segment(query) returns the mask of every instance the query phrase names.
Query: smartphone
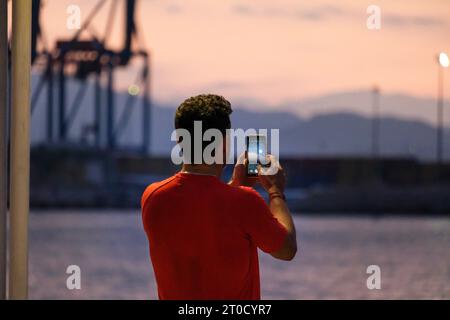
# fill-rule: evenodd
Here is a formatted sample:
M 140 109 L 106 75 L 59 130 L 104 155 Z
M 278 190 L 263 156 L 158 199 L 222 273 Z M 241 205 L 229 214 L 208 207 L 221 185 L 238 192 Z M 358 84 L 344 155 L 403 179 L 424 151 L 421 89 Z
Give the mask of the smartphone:
M 266 136 L 262 135 L 250 135 L 246 137 L 246 154 L 248 162 L 247 167 L 247 176 L 258 176 L 258 165 L 267 165 L 267 158 L 266 160 L 267 152 L 267 141 Z

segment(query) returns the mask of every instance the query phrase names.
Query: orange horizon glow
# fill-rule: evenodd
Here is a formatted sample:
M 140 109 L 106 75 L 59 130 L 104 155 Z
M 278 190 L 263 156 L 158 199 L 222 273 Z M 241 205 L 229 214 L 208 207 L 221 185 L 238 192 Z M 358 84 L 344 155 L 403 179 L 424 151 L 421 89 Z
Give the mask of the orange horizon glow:
M 434 99 L 436 95 L 437 62 L 436 57 L 439 52 L 450 52 L 450 1 L 442 0 L 425 1 L 417 0 L 407 0 L 395 1 L 381 0 L 376 3 L 381 9 L 381 30 L 367 30 L 366 23 L 368 16 L 366 9 L 372 2 L 359 0 L 332 1 L 320 0 L 308 3 L 292 0 L 224 1 L 191 0 L 187 1 L 140 0 L 138 4 L 137 23 L 143 42 L 152 53 L 153 81 L 152 90 L 156 101 L 177 101 L 200 92 L 212 92 L 221 94 L 233 100 L 261 102 L 269 111 L 279 105 L 334 93 L 371 89 L 375 84 L 381 88 L 383 94 L 399 94 Z M 83 19 L 98 2 L 90 0 L 45 0 L 43 10 L 42 23 L 49 45 L 56 39 L 70 36 L 75 31 L 66 29 L 66 9 L 69 4 L 80 5 Z M 126 91 L 134 78 L 133 67 L 123 72 L 117 81 L 118 89 Z M 101 35 L 105 27 L 109 4 L 100 11 L 93 23 L 93 28 Z M 122 10 L 110 37 L 110 43 L 117 45 L 121 43 L 123 15 Z M 447 80 L 446 88 L 450 97 L 450 72 L 445 71 Z

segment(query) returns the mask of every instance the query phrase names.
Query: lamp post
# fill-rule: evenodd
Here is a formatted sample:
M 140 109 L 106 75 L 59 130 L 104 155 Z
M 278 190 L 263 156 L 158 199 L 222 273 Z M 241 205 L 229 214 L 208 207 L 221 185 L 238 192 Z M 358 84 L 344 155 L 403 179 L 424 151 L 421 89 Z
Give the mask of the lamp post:
M 443 69 L 449 67 L 450 63 L 449 58 L 447 54 L 442 51 L 438 56 L 438 61 L 439 65 L 438 72 L 438 88 L 437 111 L 437 158 L 439 173 L 440 175 L 440 171 L 443 159 L 443 111 L 444 113 L 443 106 L 444 103 L 443 98 L 443 86 L 444 78 Z
M 372 92 L 372 113 L 373 111 L 372 120 L 372 155 L 374 159 L 378 159 L 380 150 L 380 127 L 379 106 L 379 102 L 380 90 L 378 86 L 374 86 Z

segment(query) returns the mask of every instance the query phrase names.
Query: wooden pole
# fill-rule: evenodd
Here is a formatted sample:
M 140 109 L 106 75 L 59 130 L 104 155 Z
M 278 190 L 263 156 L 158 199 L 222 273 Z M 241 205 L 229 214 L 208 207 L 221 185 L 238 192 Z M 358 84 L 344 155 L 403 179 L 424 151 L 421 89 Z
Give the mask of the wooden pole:
M 7 83 L 8 79 L 8 41 L 7 36 L 8 22 L 7 18 L 8 14 L 7 5 L 7 0 L 0 0 L 0 300 L 6 300 L 6 288 L 7 270 L 6 266 L 7 260 L 7 174 L 8 134 L 8 87 Z
M 31 65 L 31 25 L 32 19 L 31 0 L 13 0 L 12 5 L 12 73 L 12 97 L 11 120 L 11 180 L 10 207 L 11 211 L 10 222 L 10 258 L 9 281 L 9 299 L 26 299 L 28 291 L 28 225 L 29 203 L 29 161 L 30 153 L 29 134 L 30 112 L 30 87 Z

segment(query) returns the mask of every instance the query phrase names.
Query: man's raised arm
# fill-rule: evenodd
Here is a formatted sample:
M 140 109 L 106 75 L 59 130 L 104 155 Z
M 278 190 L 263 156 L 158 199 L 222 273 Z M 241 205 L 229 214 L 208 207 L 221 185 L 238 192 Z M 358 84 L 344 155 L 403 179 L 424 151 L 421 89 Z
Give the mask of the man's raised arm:
M 296 232 L 291 213 L 286 203 L 284 194 L 285 182 L 286 181 L 284 169 L 277 163 L 278 169 L 276 173 L 272 175 L 266 174 L 263 168 L 260 168 L 259 181 L 268 194 L 270 203 L 270 210 L 272 214 L 286 229 L 288 234 L 284 243 L 281 248 L 274 252 L 269 253 L 275 258 L 283 260 L 291 260 L 295 257 L 297 250 Z

